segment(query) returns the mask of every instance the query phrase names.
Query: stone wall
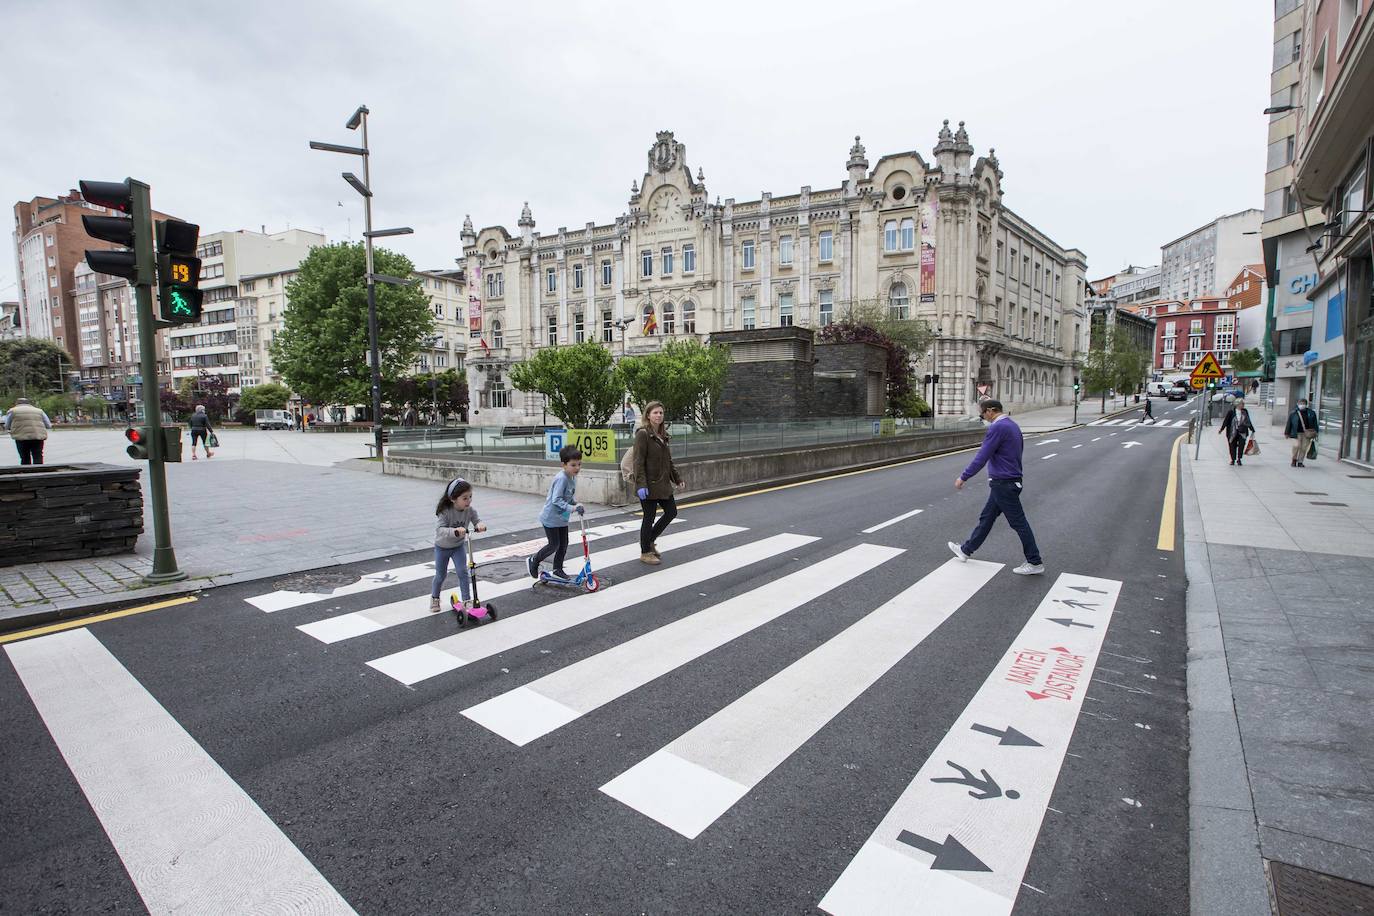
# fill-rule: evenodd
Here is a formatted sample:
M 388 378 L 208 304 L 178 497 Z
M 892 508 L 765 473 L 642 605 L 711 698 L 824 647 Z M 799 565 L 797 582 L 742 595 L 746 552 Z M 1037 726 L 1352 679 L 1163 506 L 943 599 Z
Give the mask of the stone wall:
M 715 413 L 716 422 L 725 423 L 752 420 L 798 420 L 814 417 L 813 332 L 804 328 L 786 327 L 745 331 L 720 332 L 711 335 L 710 344 L 725 344 L 731 347 L 731 360 Z
M 814 387 L 815 392 L 814 407 L 817 416 L 861 417 L 882 415 L 886 408 L 887 350 L 875 344 L 866 342 L 827 342 L 815 344 Z M 880 398 L 880 408 L 876 414 L 868 411 L 868 384 L 870 373 L 876 374 L 875 382 Z
M 139 480 L 140 469 L 96 464 L 76 464 L 10 467 L 0 470 L 0 566 L 133 552 L 136 541 L 143 529 L 143 500 Z

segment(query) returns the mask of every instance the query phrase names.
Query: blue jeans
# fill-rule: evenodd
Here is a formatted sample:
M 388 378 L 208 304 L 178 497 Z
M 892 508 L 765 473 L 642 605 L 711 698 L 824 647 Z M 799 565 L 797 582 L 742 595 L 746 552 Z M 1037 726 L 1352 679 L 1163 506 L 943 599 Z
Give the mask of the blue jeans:
M 990 533 L 994 523 L 999 515 L 1005 515 L 1009 524 L 1020 537 L 1026 561 L 1032 564 L 1041 564 L 1041 557 L 1032 530 L 1022 508 L 1020 499 L 1022 486 L 1021 479 L 991 479 L 988 499 L 982 511 L 977 525 L 961 548 L 966 555 L 972 555 L 983 543 Z
M 432 598 L 439 598 L 447 573 L 448 565 L 451 561 L 458 576 L 460 592 L 463 600 L 470 600 L 470 582 L 466 564 L 467 560 L 466 541 L 453 548 L 434 547 L 435 574 L 432 585 Z

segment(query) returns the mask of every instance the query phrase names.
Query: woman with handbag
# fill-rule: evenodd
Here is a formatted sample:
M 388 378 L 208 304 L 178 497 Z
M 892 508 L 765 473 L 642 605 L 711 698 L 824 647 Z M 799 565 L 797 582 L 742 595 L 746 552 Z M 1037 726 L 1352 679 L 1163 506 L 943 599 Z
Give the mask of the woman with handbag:
M 1243 398 L 1236 398 L 1233 404 L 1224 417 L 1219 433 L 1226 435 L 1231 459 L 1231 465 L 1242 466 L 1248 438 L 1255 433 L 1255 428 L 1250 418 Z
M 214 435 L 206 409 L 204 405 L 197 405 L 189 421 L 191 440 L 192 459 L 197 461 L 198 457 L 196 450 L 198 441 L 204 444 L 207 459 L 212 458 L 211 444 L 218 444 L 214 439 Z
M 1315 458 L 1315 441 L 1317 433 L 1317 418 L 1315 412 L 1308 405 L 1308 400 L 1300 399 L 1288 419 L 1285 431 L 1286 436 L 1294 440 L 1292 455 L 1290 465 L 1294 467 L 1304 467 L 1304 458 Z

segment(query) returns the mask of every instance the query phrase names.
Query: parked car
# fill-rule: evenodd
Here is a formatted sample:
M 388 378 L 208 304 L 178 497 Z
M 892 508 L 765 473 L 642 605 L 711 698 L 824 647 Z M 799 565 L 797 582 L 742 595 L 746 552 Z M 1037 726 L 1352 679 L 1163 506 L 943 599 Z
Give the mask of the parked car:
M 288 430 L 293 429 L 295 425 L 292 415 L 287 410 L 265 409 L 256 409 L 255 414 L 255 423 L 258 429 L 281 429 Z
M 1186 401 L 1189 397 L 1191 393 L 1191 388 L 1186 384 L 1176 384 L 1168 390 L 1166 396 L 1168 401 Z

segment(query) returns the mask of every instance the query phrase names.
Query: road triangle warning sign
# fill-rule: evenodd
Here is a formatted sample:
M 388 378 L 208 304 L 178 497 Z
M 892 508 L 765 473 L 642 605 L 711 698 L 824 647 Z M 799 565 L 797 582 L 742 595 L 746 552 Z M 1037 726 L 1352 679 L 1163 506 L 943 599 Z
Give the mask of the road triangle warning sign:
M 1225 374 L 1219 365 L 1213 353 L 1209 351 L 1205 353 L 1195 368 L 1191 371 L 1191 377 L 1195 379 L 1213 379 L 1222 378 Z

